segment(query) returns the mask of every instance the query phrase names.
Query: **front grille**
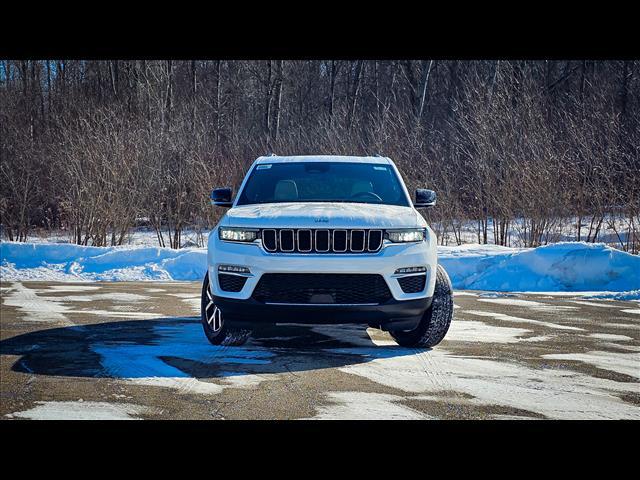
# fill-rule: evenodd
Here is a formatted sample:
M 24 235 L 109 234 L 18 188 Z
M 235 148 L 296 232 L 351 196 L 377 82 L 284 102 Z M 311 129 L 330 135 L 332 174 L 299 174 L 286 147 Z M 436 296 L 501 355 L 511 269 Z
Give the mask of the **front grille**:
M 219 284 L 221 290 L 231 292 L 238 292 L 242 290 L 247 279 L 247 277 L 236 275 L 219 273 L 218 276 Z
M 416 276 L 411 276 L 399 278 L 398 281 L 404 293 L 415 293 L 422 292 L 424 289 L 426 281 L 426 275 L 414 275 Z
M 303 304 L 378 304 L 383 303 L 391 299 L 391 294 L 383 277 L 377 274 L 285 274 L 267 273 L 263 274 L 253 292 L 252 297 L 259 302 L 268 303 Z
M 379 251 L 383 242 L 383 230 L 349 229 L 263 229 L 261 234 L 263 247 L 267 252 L 274 253 L 370 253 Z

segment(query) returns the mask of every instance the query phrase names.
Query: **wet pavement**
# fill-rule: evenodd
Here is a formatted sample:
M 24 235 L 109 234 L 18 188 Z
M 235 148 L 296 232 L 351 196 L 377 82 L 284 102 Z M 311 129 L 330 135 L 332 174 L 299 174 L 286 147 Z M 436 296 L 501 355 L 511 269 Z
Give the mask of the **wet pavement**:
M 242 347 L 213 347 L 207 342 L 198 320 L 200 284 L 184 282 L 72 283 L 38 282 L 2 282 L 0 334 L 0 418 L 179 419 L 289 419 L 312 418 L 340 419 L 363 418 L 408 419 L 640 419 L 640 303 L 589 299 L 583 297 L 456 291 L 454 321 L 445 341 L 431 350 L 399 348 L 387 333 L 354 325 L 319 326 L 279 325 L 261 329 Z

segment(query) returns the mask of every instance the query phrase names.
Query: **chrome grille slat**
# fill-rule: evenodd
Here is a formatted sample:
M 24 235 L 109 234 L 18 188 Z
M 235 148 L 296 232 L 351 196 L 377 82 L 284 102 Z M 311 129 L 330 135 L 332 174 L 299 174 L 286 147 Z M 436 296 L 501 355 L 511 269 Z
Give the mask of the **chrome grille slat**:
M 332 233 L 332 251 L 338 253 L 343 253 L 347 252 L 348 248 L 348 231 L 345 229 L 334 229 Z M 341 237 L 342 232 L 344 232 L 344 249 L 336 249 L 336 233 L 337 233 L 339 232 Z
M 281 251 L 286 253 L 290 253 L 296 251 L 296 244 L 295 240 L 296 236 L 293 229 L 281 229 L 279 232 L 279 236 L 280 244 L 279 246 Z M 286 232 L 290 232 L 291 234 L 291 249 L 285 249 L 284 247 L 282 234 Z
M 315 238 L 315 247 L 316 245 L 315 251 L 319 253 L 324 253 L 329 251 L 331 247 L 330 245 L 330 241 L 331 235 L 329 230 L 327 229 L 317 229 L 314 236 Z M 318 249 L 318 233 L 320 233 L 321 232 L 326 232 L 327 236 L 326 241 L 327 245 L 327 249 Z
M 312 229 L 306 228 L 300 229 L 285 228 L 281 229 L 262 229 L 262 243 L 264 250 L 268 253 L 334 253 L 338 254 L 347 253 L 376 253 L 382 248 L 384 233 L 382 229 Z M 303 237 L 301 243 L 301 232 Z M 336 232 L 338 236 L 336 242 Z M 327 247 L 325 249 L 318 246 Z
M 379 230 L 375 229 L 377 230 L 369 230 L 366 236 L 366 240 L 367 248 L 368 251 L 372 252 L 378 251 L 381 247 L 383 239 L 383 230 Z M 374 238 L 378 236 L 378 246 L 373 248 L 372 247 L 371 243 L 372 233 L 375 233 Z
M 312 251 L 313 249 L 313 235 L 311 230 L 309 229 L 300 229 L 296 231 L 297 246 L 297 250 L 301 253 L 308 253 Z M 300 234 L 301 232 L 305 233 L 308 232 L 309 234 L 309 248 L 304 250 L 301 246 L 300 238 Z
M 262 232 L 262 243 L 264 248 L 269 252 L 276 252 L 278 248 L 277 239 L 278 235 L 275 229 L 263 229 Z M 270 248 L 271 244 L 271 235 L 273 235 L 273 248 Z M 270 241 L 267 241 L 267 237 L 268 239 Z
M 349 237 L 350 241 L 350 251 L 355 253 L 359 253 L 364 251 L 365 250 L 366 240 L 366 231 L 361 229 L 354 229 L 350 231 Z M 355 250 L 354 245 L 353 236 L 354 232 L 362 232 L 363 235 L 362 240 L 362 248 L 356 249 Z

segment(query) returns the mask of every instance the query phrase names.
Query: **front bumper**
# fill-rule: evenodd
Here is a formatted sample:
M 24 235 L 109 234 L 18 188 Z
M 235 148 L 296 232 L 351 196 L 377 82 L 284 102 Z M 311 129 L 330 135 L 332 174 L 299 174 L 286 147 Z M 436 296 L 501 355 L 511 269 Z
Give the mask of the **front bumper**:
M 377 305 L 299 305 L 265 304 L 252 299 L 243 300 L 214 296 L 215 303 L 222 310 L 224 317 L 236 326 L 243 326 L 254 327 L 261 325 L 279 323 L 324 324 L 338 324 L 351 323 L 364 324 L 384 330 L 411 330 L 416 328 L 424 313 L 431 305 L 432 297 L 403 301 L 391 300 L 383 304 Z
M 419 243 L 397 244 L 385 246 L 377 253 L 339 254 L 301 254 L 269 253 L 264 250 L 259 243 L 245 244 L 221 241 L 218 237 L 217 228 L 210 233 L 208 247 L 208 269 L 212 295 L 226 299 L 249 300 L 261 276 L 266 273 L 321 273 L 374 274 L 382 275 L 386 282 L 394 300 L 403 301 L 432 298 L 435 285 L 437 262 L 435 236 L 429 228 L 428 240 Z M 239 292 L 222 291 L 218 282 L 218 265 L 233 265 L 244 266 L 250 269 L 251 273 L 243 287 Z M 411 266 L 426 266 L 426 285 L 423 291 L 418 293 L 404 293 L 398 282 L 398 277 L 395 273 L 396 269 Z M 328 308 L 339 308 L 333 305 Z

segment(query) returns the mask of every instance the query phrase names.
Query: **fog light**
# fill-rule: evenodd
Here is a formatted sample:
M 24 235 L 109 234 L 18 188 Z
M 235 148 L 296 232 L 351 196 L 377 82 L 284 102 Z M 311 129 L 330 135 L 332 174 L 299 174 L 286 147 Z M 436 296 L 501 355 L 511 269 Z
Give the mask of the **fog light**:
M 250 270 L 246 267 L 234 265 L 219 265 L 218 267 L 218 271 L 223 272 L 240 273 L 249 274 Z
M 419 273 L 426 272 L 426 267 L 422 266 L 415 266 L 411 267 L 408 267 L 400 268 L 395 271 L 395 274 L 404 274 Z

